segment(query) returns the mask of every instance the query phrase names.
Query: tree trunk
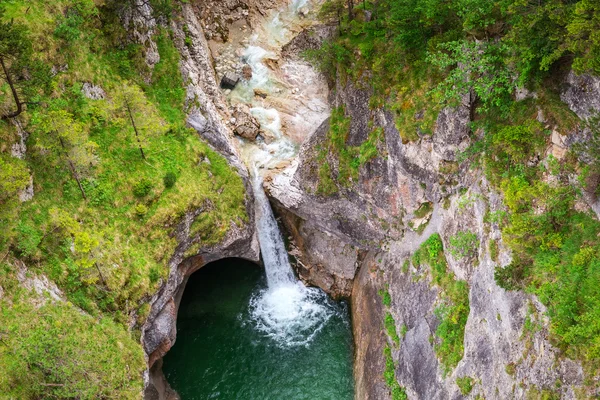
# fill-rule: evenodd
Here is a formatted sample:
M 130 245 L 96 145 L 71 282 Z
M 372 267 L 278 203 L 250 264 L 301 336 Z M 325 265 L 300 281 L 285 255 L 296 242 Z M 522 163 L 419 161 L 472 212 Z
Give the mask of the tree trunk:
M 16 117 L 22 113 L 23 109 L 23 104 L 20 100 L 16 88 L 8 70 L 2 57 L 0 57 L 0 65 L 1 65 L 7 81 L 9 85 L 15 102 L 17 107 L 17 110 L 11 113 L 4 115 L 2 115 L 2 119 L 7 119 Z
M 129 103 L 126 99 L 125 101 L 126 109 L 127 109 L 130 120 L 134 129 L 135 135 L 138 143 L 138 147 L 140 151 L 141 155 L 144 160 L 146 159 L 142 146 L 141 140 L 139 135 L 138 130 L 133 117 Z
M 87 197 L 84 190 L 77 172 L 75 167 L 72 161 L 69 156 L 65 146 L 63 140 L 60 136 L 58 136 L 60 143 L 68 163 L 73 176 L 77 183 L 83 197 L 85 201 L 86 199 L 87 201 Z
M 349 21 L 352 21 L 354 16 L 353 9 L 353 1 L 355 0 L 347 0 L 348 8 L 348 13 Z
M 104 286 L 106 286 L 106 282 L 97 263 L 98 262 L 94 262 L 94 264 L 97 270 L 101 281 Z

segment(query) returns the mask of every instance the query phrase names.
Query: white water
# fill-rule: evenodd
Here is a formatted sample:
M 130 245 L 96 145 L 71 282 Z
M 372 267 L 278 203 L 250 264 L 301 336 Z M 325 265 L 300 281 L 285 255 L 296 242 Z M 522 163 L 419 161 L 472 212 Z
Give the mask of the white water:
M 256 329 L 282 347 L 308 345 L 327 323 L 336 311 L 335 305 L 321 289 L 305 287 L 294 275 L 282 237 L 268 200 L 264 192 L 262 175 L 268 170 L 294 158 L 298 152 L 298 146 L 284 134 L 282 127 L 282 116 L 272 103 L 273 99 L 290 100 L 292 95 L 289 83 L 282 82 L 269 64 L 277 59 L 280 48 L 292 38 L 293 28 L 298 22 L 298 10 L 308 4 L 310 0 L 293 0 L 285 7 L 274 13 L 259 26 L 241 53 L 241 61 L 252 67 L 252 78 L 239 83 L 229 95 L 231 103 L 243 103 L 249 105 L 251 113 L 260 123 L 265 139 L 257 139 L 254 143 L 238 138 L 243 159 L 253 173 L 253 186 L 256 208 L 256 224 L 262 256 L 266 272 L 268 287 L 253 296 L 250 303 L 250 321 Z M 267 100 L 255 96 L 255 88 L 267 93 Z M 307 99 L 307 104 L 319 103 L 311 97 Z
M 286 347 L 308 345 L 334 314 L 335 309 L 326 294 L 319 289 L 306 287 L 296 279 L 288 259 L 288 255 L 279 229 L 268 200 L 262 188 L 262 179 L 256 170 L 253 181 L 256 209 L 257 229 L 259 237 L 261 252 L 267 276 L 268 288 L 261 291 L 254 295 L 250 304 L 251 319 L 258 330 L 275 341 L 279 346 Z

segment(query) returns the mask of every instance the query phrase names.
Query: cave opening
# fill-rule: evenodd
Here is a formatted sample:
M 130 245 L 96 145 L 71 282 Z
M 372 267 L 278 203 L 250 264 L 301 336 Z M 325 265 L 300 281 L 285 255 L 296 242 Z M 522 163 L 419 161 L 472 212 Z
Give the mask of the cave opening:
M 347 303 L 329 301 L 333 311 L 327 321 L 304 343 L 280 343 L 276 338 L 260 329 L 261 322 L 255 317 L 252 303 L 267 286 L 265 272 L 258 264 L 238 258 L 230 258 L 211 262 L 190 276 L 181 299 L 177 319 L 177 339 L 175 345 L 165 356 L 163 362 L 163 372 L 170 385 L 180 396 L 182 400 L 197 399 L 245 399 L 249 400 L 284 399 L 353 399 L 354 393 L 352 369 L 353 346 L 349 314 Z

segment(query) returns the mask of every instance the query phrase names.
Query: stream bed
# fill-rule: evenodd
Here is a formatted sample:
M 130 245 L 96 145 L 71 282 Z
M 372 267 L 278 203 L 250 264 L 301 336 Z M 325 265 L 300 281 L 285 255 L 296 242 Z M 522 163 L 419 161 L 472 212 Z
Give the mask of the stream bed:
M 352 336 L 347 303 L 325 299 L 330 316 L 306 343 L 288 343 L 278 340 L 257 328 L 251 304 L 268 287 L 265 272 L 255 264 L 239 259 L 228 259 L 210 264 L 191 276 L 182 299 L 178 315 L 176 345 L 165 355 L 163 369 L 167 380 L 184 400 L 203 400 L 208 399 L 239 400 L 352 400 L 354 395 L 352 368 Z

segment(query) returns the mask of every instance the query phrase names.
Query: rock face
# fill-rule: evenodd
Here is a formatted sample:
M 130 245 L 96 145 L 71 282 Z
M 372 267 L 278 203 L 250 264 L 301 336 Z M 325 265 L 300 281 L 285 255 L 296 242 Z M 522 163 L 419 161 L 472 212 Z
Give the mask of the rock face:
M 355 343 L 361 343 L 355 350 L 354 368 L 355 384 L 355 399 L 374 400 L 387 400 L 391 399 L 388 388 L 383 378 L 383 372 L 385 368 L 385 361 L 382 356 L 386 342 L 386 338 L 380 324 L 384 317 L 384 309 L 381 299 L 377 293 L 382 284 L 382 277 L 378 272 L 375 260 L 372 253 L 364 261 L 355 281 L 352 298 L 353 334 Z
M 597 114 L 600 110 L 600 78 L 588 74 L 576 75 L 572 70 L 567 76 L 565 87 L 561 95 L 561 100 L 567 104 L 572 111 L 576 113 L 579 118 L 583 119 L 587 119 Z
M 131 40 L 144 46 L 145 56 L 145 60 L 148 66 L 152 67 L 160 61 L 160 57 L 157 46 L 153 39 L 157 24 L 153 14 L 151 5 L 148 1 L 140 0 L 134 0 L 123 6 L 122 17 L 124 27 L 127 29 L 131 36 Z
M 265 15 L 266 11 L 277 5 L 277 2 L 270 0 L 225 0 L 219 1 L 199 0 L 194 2 L 195 12 L 204 23 L 204 31 L 207 39 L 217 41 L 226 42 L 229 37 L 230 26 L 237 22 L 244 21 L 252 26 L 255 15 Z
M 329 122 L 324 123 L 302 147 L 298 160 L 267 182 L 267 190 L 292 240 L 292 252 L 299 260 L 298 272 L 308 281 L 335 295 L 346 295 L 337 282 L 353 283 L 351 296 L 355 342 L 356 399 L 390 399 L 390 391 L 383 379 L 385 368 L 384 347 L 390 346 L 397 380 L 411 399 L 456 399 L 464 397 L 456 383 L 457 378 L 470 377 L 477 381 L 467 398 L 503 398 L 525 399 L 531 390 L 551 390 L 570 400 L 584 384 L 583 367 L 578 363 L 565 357 L 550 342 L 545 309 L 536 297 L 522 292 L 507 292 L 494 281 L 494 268 L 511 263 L 510 252 L 503 246 L 499 226 L 484 219 L 486 213 L 503 210 L 502 200 L 479 172 L 468 170 L 457 161 L 457 155 L 468 146 L 472 102 L 467 94 L 459 107 L 443 109 L 438 116 L 433 136 L 402 144 L 391 113 L 384 109 L 369 109 L 370 92 L 350 83 L 342 85 L 337 82 L 333 104 L 344 106 L 346 116 L 352 118 L 346 145 L 358 146 L 368 138 L 371 126 L 383 128 L 384 136 L 377 144 L 377 156 L 360 167 L 358 177 L 347 185 L 338 185 L 336 192 L 329 196 L 319 195 L 319 150 L 326 145 Z M 456 367 L 445 373 L 436 354 L 434 335 L 440 322 L 434 311 L 443 301 L 440 289 L 432 283 L 429 268 L 411 265 L 410 258 L 424 241 L 438 232 L 446 250 L 451 247 L 449 239 L 460 232 L 475 233 L 478 252 L 465 257 L 454 256 L 446 251 L 449 270 L 469 287 L 469 316 L 465 327 L 463 356 Z M 562 98 L 580 118 L 588 118 L 600 109 L 597 78 L 569 74 Z M 401 337 L 399 346 L 395 346 L 384 330 L 384 317 L 389 312 Z M 559 134 L 552 141 L 566 151 L 575 140 Z M 328 154 L 326 160 L 335 174 L 340 161 Z M 388 291 L 390 298 L 389 307 L 382 304 L 379 290 Z M 499 255 L 489 253 L 491 241 L 498 243 Z M 525 330 L 525 320 L 536 323 L 536 330 Z M 429 202 L 431 209 L 423 218 L 421 211 Z

